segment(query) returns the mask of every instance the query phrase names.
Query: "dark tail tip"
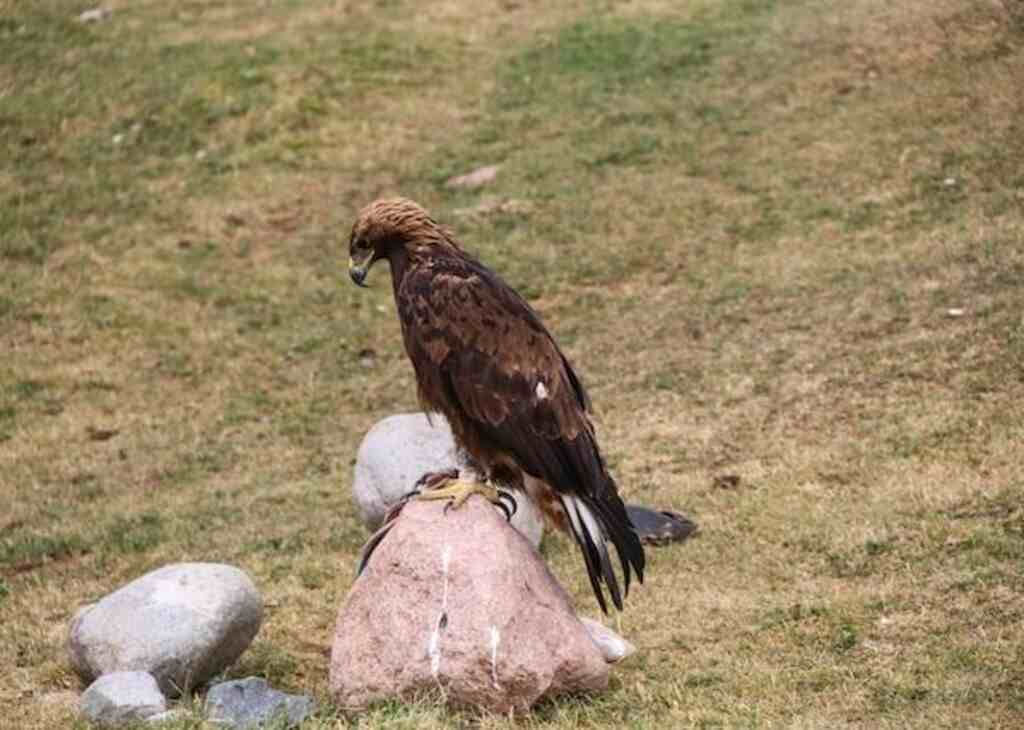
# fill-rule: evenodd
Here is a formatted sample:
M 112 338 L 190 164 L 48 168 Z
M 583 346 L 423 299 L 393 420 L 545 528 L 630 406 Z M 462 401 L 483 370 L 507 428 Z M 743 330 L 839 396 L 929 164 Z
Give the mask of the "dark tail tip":
M 619 611 L 623 610 L 623 598 L 628 595 L 633 570 L 642 584 L 645 564 L 645 556 L 643 547 L 629 520 L 621 501 L 614 499 L 622 509 L 616 511 L 614 502 L 601 503 L 577 496 L 563 498 L 563 506 L 569 518 L 570 528 L 583 556 L 593 592 L 603 612 L 608 613 L 607 603 L 602 588 L 602 582 L 607 589 L 613 604 Z M 622 569 L 623 580 L 622 589 L 610 558 L 607 544 L 609 540 L 616 549 Z

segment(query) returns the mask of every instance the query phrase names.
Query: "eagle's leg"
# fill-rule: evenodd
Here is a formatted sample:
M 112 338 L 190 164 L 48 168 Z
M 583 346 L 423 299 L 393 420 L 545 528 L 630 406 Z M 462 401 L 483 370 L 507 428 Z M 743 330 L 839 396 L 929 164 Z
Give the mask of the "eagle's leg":
M 454 467 L 446 470 L 437 472 L 424 473 L 416 483 L 413 491 L 409 496 L 415 496 L 427 491 L 431 491 L 442 487 L 451 482 L 459 479 L 460 475 L 460 471 Z
M 449 508 L 458 509 L 471 495 L 478 494 L 495 504 L 500 504 L 500 499 L 498 490 L 490 484 L 474 481 L 464 481 L 457 479 L 452 479 L 442 486 L 438 486 L 420 493 L 417 499 L 428 500 L 438 500 L 443 499 L 449 501 Z
M 466 481 L 459 479 L 459 473 L 456 469 L 445 472 L 433 473 L 424 476 L 417 484 L 422 487 L 416 498 L 423 500 L 449 500 L 444 509 L 459 509 L 471 495 L 479 494 L 502 510 L 509 521 L 517 508 L 517 504 L 511 494 L 495 487 L 489 479 L 484 481 Z

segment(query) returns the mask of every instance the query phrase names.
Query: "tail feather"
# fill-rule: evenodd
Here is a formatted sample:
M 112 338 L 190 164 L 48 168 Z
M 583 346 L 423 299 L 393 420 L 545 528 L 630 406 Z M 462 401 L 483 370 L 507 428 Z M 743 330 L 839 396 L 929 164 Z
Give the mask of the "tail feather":
M 600 574 L 597 567 L 600 560 L 594 540 L 590 538 L 583 525 L 579 515 L 573 506 L 565 504 L 563 499 L 563 507 L 570 520 L 571 531 L 583 555 L 592 589 L 603 612 L 607 614 L 607 607 L 601 587 L 599 578 Z
M 624 504 L 616 492 L 612 492 L 605 500 L 603 504 L 599 503 L 605 524 L 609 525 L 609 536 L 617 551 L 624 576 L 625 592 L 627 596 L 630 583 L 630 566 L 636 571 L 638 582 L 643 583 L 645 564 L 645 552 Z
M 612 570 L 608 556 L 604 532 L 588 508 L 577 498 L 569 496 L 562 496 L 563 508 L 568 516 L 572 533 L 583 555 L 592 588 L 604 614 L 608 611 L 601 585 L 602 580 L 607 584 L 614 604 L 621 610 L 621 599 L 615 574 Z
M 637 578 L 642 584 L 645 559 L 643 549 L 621 502 L 616 496 L 604 503 L 579 495 L 560 494 L 563 509 L 568 517 L 570 529 L 583 555 L 591 585 L 602 611 L 607 614 L 608 610 L 601 584 L 605 585 L 616 608 L 623 610 L 623 596 L 628 596 L 632 573 L 631 568 L 636 571 Z M 609 541 L 615 546 L 622 568 L 624 590 L 620 590 L 619 582 L 609 556 L 607 545 Z
M 585 509 L 580 512 L 581 522 L 586 526 L 587 530 L 585 535 L 587 542 L 591 544 L 599 557 L 601 571 L 604 581 L 608 588 L 613 602 L 618 609 L 622 611 L 622 598 L 616 576 L 609 557 L 607 546 L 607 532 L 591 512 Z M 624 583 L 628 586 L 629 577 L 627 572 L 624 576 Z M 579 503 L 575 503 L 575 507 L 579 511 Z

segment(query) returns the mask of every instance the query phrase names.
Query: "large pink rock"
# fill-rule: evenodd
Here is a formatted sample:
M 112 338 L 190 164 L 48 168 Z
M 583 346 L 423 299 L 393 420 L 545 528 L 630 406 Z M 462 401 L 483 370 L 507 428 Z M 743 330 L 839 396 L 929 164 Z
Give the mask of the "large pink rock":
M 601 690 L 607 686 L 609 669 L 603 654 L 576 615 L 568 596 L 528 541 L 508 525 L 500 512 L 476 495 L 457 510 L 444 511 L 441 502 L 410 501 L 354 585 L 338 616 L 330 669 L 330 688 L 341 706 L 358 710 L 373 702 L 440 689 L 450 704 L 474 706 L 502 713 L 526 710 L 541 698 L 567 692 Z

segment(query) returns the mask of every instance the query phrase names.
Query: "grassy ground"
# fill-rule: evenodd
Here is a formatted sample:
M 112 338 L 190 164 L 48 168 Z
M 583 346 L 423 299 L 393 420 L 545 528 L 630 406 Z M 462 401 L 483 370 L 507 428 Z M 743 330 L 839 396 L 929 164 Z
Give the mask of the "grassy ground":
M 347 284 L 344 247 L 355 209 L 379 194 L 400 192 L 429 206 L 474 251 L 528 295 L 564 344 L 592 390 L 603 444 L 629 500 L 683 510 L 703 526 L 699 540 L 651 552 L 649 582 L 633 595 L 619 627 L 641 650 L 616 672 L 606 696 L 553 701 L 517 724 L 527 727 L 1009 728 L 1024 725 L 1024 100 L 1024 15 L 1013 0 L 858 0 L 826 4 L 795 0 L 441 3 L 289 1 L 268 3 L 111 1 L 108 21 L 84 26 L 74 18 L 93 4 L 63 0 L 0 0 L 0 667 L 0 716 L 24 729 L 72 725 L 76 680 L 62 646 L 73 610 L 147 570 L 175 560 L 230 561 L 251 572 L 269 603 L 264 630 L 231 676 L 259 673 L 281 688 L 311 692 L 326 704 L 327 648 L 336 611 L 364 536 L 348 496 L 357 442 L 379 417 L 415 409 L 414 380 L 404 357 L 384 269 L 369 294 Z M 326 711 L 308 727 L 510 727 L 508 719 L 458 714 L 424 703 L 384 706 L 352 719 Z M 552 539 L 545 553 L 586 614 L 596 611 L 576 550 Z M 446 178 L 490 162 L 504 165 L 485 192 L 449 191 Z M 514 203 L 491 212 L 472 213 L 486 196 Z

